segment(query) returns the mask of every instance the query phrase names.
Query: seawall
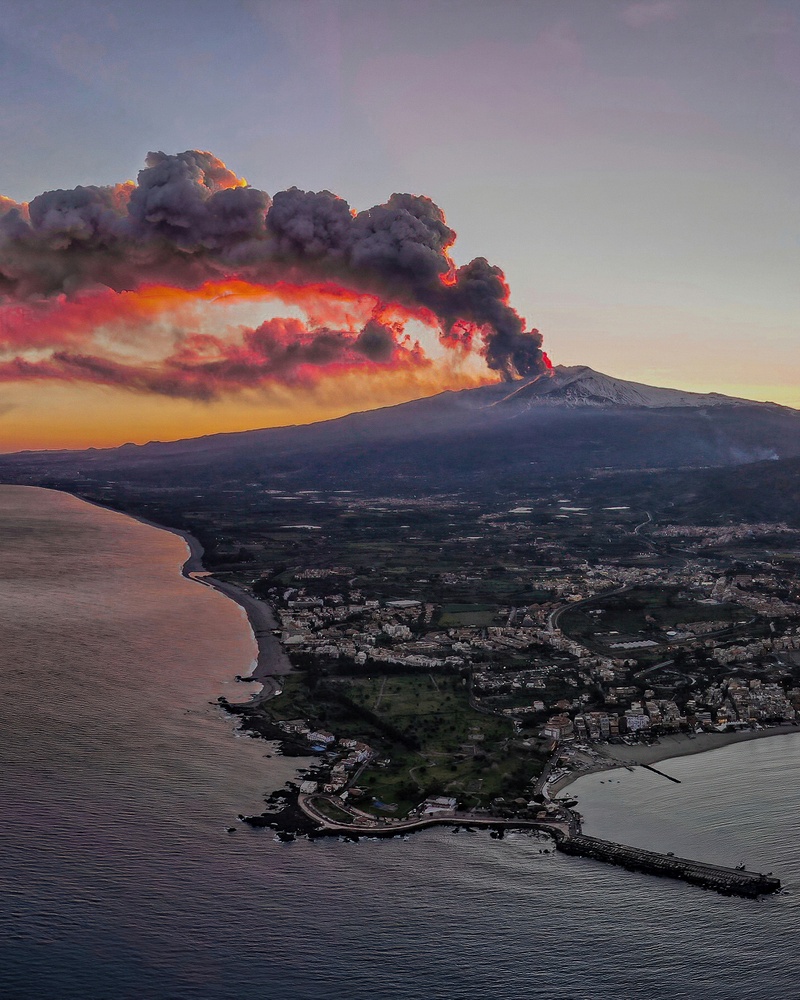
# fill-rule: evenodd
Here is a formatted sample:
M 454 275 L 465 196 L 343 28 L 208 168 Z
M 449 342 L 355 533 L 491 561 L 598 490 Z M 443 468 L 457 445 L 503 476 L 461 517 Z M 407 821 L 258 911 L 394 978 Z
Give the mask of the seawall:
M 772 875 L 752 872 L 738 868 L 729 868 L 639 849 L 579 834 L 557 840 L 557 848 L 564 853 L 598 860 L 620 866 L 632 871 L 676 879 L 727 895 L 735 895 L 753 898 L 762 895 L 779 892 L 781 888 L 780 880 Z

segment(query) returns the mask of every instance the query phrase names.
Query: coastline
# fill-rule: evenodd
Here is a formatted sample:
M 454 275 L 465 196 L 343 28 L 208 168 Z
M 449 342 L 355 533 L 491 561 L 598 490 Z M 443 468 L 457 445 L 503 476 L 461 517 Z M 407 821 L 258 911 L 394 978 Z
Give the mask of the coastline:
M 75 498 L 87 503 L 131 518 L 148 526 L 177 535 L 187 546 L 189 553 L 181 568 L 184 577 L 202 585 L 211 587 L 240 606 L 244 611 L 257 647 L 257 659 L 253 669 L 246 679 L 260 683 L 261 689 L 250 698 L 233 704 L 255 706 L 277 694 L 281 687 L 279 678 L 291 672 L 293 666 L 274 631 L 278 626 L 270 605 L 234 584 L 217 579 L 205 569 L 202 561 L 204 550 L 198 539 L 187 531 L 158 523 L 136 514 L 114 508 L 80 497 Z M 655 745 L 605 745 L 600 752 L 601 758 L 565 775 L 547 786 L 547 794 L 551 799 L 582 777 L 597 772 L 651 765 L 674 758 L 704 753 L 732 744 L 800 732 L 800 725 L 789 725 L 764 729 L 724 733 L 677 734 L 664 736 Z
M 179 536 L 187 545 L 190 554 L 181 569 L 182 575 L 198 583 L 211 587 L 239 605 L 244 610 L 257 646 L 257 661 L 248 679 L 262 684 L 261 689 L 244 703 L 254 705 L 279 694 L 280 678 L 293 670 L 289 657 L 273 631 L 279 626 L 268 603 L 261 601 L 234 584 L 217 579 L 205 569 L 202 560 L 204 548 L 197 538 L 185 530 L 166 526 L 129 512 L 117 511 L 144 524 Z M 649 766 L 674 758 L 706 753 L 732 744 L 800 732 L 800 726 L 786 725 L 757 730 L 750 730 L 727 733 L 672 734 L 661 737 L 657 745 L 606 745 L 601 752 L 603 759 L 568 774 L 548 786 L 548 796 L 552 798 L 582 777 L 593 773 L 640 766 Z
M 645 765 L 650 766 L 670 759 L 709 752 L 732 744 L 773 737 L 800 733 L 800 726 L 786 725 L 759 730 L 728 733 L 701 733 L 693 737 L 687 734 L 676 734 L 661 737 L 657 745 L 605 745 L 601 752 L 604 759 L 571 772 L 550 785 L 548 790 L 551 797 L 555 796 L 580 778 L 593 773 Z
M 189 554 L 181 567 L 181 574 L 186 578 L 215 590 L 241 607 L 244 611 L 257 647 L 256 661 L 253 669 L 246 679 L 260 683 L 262 688 L 251 701 L 261 701 L 276 694 L 281 685 L 272 678 L 289 674 L 293 668 L 287 655 L 273 631 L 278 625 L 270 606 L 234 584 L 217 579 L 204 568 L 203 560 L 204 548 L 197 538 L 185 530 L 161 524 L 134 513 L 105 505 L 73 494 L 68 494 L 87 504 L 122 515 L 150 527 L 173 534 L 181 538 L 188 547 Z
M 286 675 L 293 669 L 290 661 L 273 630 L 279 627 L 269 604 L 260 600 L 234 584 L 220 580 L 206 570 L 202 561 L 204 548 L 197 538 L 185 530 L 163 525 L 132 513 L 119 511 L 129 517 L 149 526 L 178 535 L 189 547 L 189 555 L 181 569 L 182 575 L 188 579 L 214 589 L 241 607 L 244 611 L 257 647 L 256 664 L 246 679 L 257 681 L 263 685 L 263 689 L 254 697 L 258 700 L 272 696 L 280 686 L 276 683 L 270 683 L 270 678 Z

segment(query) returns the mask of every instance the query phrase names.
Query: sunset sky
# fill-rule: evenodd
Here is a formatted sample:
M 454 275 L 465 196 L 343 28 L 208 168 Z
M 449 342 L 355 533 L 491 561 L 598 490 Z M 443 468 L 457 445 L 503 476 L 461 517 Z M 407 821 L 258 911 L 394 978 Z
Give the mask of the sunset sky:
M 503 368 L 533 375 L 543 365 L 536 341 L 520 341 L 509 306 L 544 336 L 544 349 L 554 364 L 586 364 L 620 378 L 800 405 L 800 185 L 800 6 L 793 0 L 474 0 L 136 0 L 31 0 L 4 5 L 0 26 L 0 192 L 13 219 L 0 243 L 0 450 L 139 442 L 318 419 L 496 378 Z M 116 230 L 132 188 L 118 187 L 119 204 L 106 219 L 119 258 L 113 269 L 80 260 L 51 281 L 54 262 L 73 252 L 48 213 L 31 211 L 34 241 L 24 207 L 44 191 L 135 182 L 149 151 L 176 154 L 205 149 L 228 167 L 201 166 L 214 197 L 243 216 L 286 188 L 332 192 L 356 213 L 386 204 L 395 191 L 433 200 L 390 203 L 398 218 L 418 217 L 431 246 L 397 281 L 382 256 L 306 266 L 295 247 L 255 263 L 250 230 L 209 232 L 196 206 L 187 210 L 201 235 L 189 247 L 178 224 L 141 208 L 137 229 Z M 475 304 L 473 258 L 484 258 L 503 270 L 511 296 Z M 485 319 L 496 305 L 512 332 L 487 335 Z M 209 253 L 214 267 L 198 276 L 185 262 Z M 183 163 L 149 161 L 150 179 Z M 177 241 L 173 255 L 153 250 L 155 239 Z M 371 224 L 364 214 L 353 221 L 357 241 Z

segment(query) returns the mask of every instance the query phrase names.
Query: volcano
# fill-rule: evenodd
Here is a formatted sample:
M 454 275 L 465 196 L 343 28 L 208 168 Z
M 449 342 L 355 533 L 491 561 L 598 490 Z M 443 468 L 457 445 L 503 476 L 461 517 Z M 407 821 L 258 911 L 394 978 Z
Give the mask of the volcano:
M 560 367 L 526 382 L 504 382 L 430 397 L 308 425 L 264 429 L 101 450 L 20 453 L 0 457 L 0 481 L 39 483 L 54 479 L 63 484 L 95 481 L 142 483 L 161 486 L 218 483 L 369 489 L 388 493 L 394 489 L 448 491 L 470 483 L 488 485 L 500 474 L 524 483 L 545 476 L 594 473 L 605 470 L 678 469 L 731 466 L 800 455 L 800 411 L 772 403 L 644 385 L 608 376 L 585 366 Z
M 538 406 L 642 407 L 646 408 L 730 406 L 740 404 L 752 405 L 752 401 L 715 393 L 706 394 L 659 387 L 613 378 L 585 366 L 558 366 L 549 372 L 526 382 L 497 401 L 496 406 L 523 408 Z

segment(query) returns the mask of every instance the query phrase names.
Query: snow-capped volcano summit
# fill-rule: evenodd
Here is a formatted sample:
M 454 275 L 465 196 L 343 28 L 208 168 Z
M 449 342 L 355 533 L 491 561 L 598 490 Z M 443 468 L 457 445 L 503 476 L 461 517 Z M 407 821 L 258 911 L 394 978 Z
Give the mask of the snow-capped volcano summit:
M 703 407 L 752 403 L 749 401 L 716 393 L 699 393 L 667 388 L 656 387 L 612 377 L 596 371 L 587 366 L 557 366 L 551 373 L 539 376 L 515 389 L 493 404 L 500 407 L 517 407 L 522 409 L 534 406 L 605 407 L 616 406 L 652 408 L 679 407 Z
M 508 475 L 529 478 L 618 469 L 668 469 L 731 465 L 800 455 L 800 411 L 775 404 L 645 385 L 607 376 L 586 366 L 561 367 L 524 383 L 496 383 L 432 396 L 305 426 L 286 426 L 107 450 L 0 455 L 0 481 L 48 482 L 119 481 L 159 484 L 225 482 L 301 484 L 304 490 L 325 483 L 349 490 L 382 483 L 387 491 L 400 481 L 439 490 L 459 489 L 465 481 L 489 483 Z

